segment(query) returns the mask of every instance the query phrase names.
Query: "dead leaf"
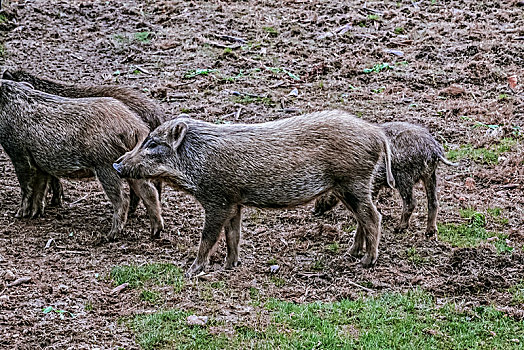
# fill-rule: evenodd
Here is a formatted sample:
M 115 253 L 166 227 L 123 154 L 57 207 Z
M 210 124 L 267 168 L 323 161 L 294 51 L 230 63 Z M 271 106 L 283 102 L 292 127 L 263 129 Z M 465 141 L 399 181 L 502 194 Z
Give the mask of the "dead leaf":
M 16 280 L 11 283 L 7 284 L 7 287 L 10 287 L 25 283 L 31 281 L 31 277 L 22 277 Z
M 476 188 L 475 184 L 475 180 L 473 178 L 469 177 L 465 179 L 465 188 L 470 191 L 474 191 Z
M 439 95 L 448 96 L 459 96 L 467 92 L 466 91 L 462 86 L 453 84 L 448 87 L 444 88 L 443 89 L 439 91 Z
M 515 89 L 518 83 L 517 76 L 518 75 L 515 75 L 508 77 L 508 82 L 511 89 Z

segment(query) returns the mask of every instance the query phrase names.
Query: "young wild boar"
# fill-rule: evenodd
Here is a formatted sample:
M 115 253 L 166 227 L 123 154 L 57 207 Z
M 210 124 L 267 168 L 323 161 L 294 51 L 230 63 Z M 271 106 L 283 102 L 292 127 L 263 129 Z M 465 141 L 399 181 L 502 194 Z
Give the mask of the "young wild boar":
M 425 187 L 428 203 L 428 214 L 426 234 L 428 237 L 435 236 L 437 232 L 437 225 L 436 221 L 438 208 L 437 193 L 436 170 L 439 162 L 449 165 L 456 166 L 457 164 L 451 162 L 446 159 L 442 147 L 425 128 L 413 124 L 402 122 L 391 122 L 380 125 L 389 140 L 392 154 L 392 170 L 396 185 L 403 201 L 403 207 L 400 224 L 396 227 L 396 231 L 405 230 L 409 224 L 409 220 L 416 205 L 416 201 L 413 195 L 413 186 L 421 180 Z M 315 214 L 322 214 L 331 209 L 337 204 L 338 200 L 334 194 L 327 194 L 316 200 L 315 207 Z M 386 171 L 382 165 L 373 180 L 373 194 L 375 198 L 380 189 L 386 186 Z
M 239 264 L 238 256 L 240 235 L 241 209 L 243 205 L 264 208 L 282 208 L 303 204 L 328 191 L 332 191 L 355 215 L 360 228 L 364 233 L 366 244 L 366 252 L 361 262 L 365 267 L 373 264 L 377 261 L 381 217 L 371 199 L 371 181 L 373 173 L 380 164 L 385 162 L 389 185 L 394 187 L 394 180 L 390 171 L 390 153 L 388 141 L 380 128 L 340 111 L 326 111 L 259 124 L 235 124 L 217 125 L 182 116 L 163 124 L 151 133 L 141 145 L 119 159 L 113 166 L 122 177 L 159 179 L 194 196 L 205 209 L 205 221 L 197 257 L 186 274 L 190 276 L 197 274 L 205 268 L 211 251 L 224 227 L 227 246 L 226 268 L 231 268 Z M 358 253 L 353 248 L 350 253 Z
M 52 177 L 80 177 L 96 175 L 113 205 L 114 211 L 111 232 L 106 236 L 110 240 L 123 229 L 127 216 L 128 200 L 127 195 L 123 190 L 123 183 L 111 166 L 113 161 L 142 142 L 149 132 L 147 125 L 125 105 L 116 99 L 104 97 L 71 99 L 45 93 L 33 89 L 24 84 L 8 80 L 0 80 L 0 143 L 12 161 L 22 190 L 22 201 L 16 217 L 38 217 L 45 209 L 45 195 Z M 160 207 L 157 190 L 147 181 L 130 180 L 129 184 L 145 203 L 152 223 L 152 235 L 157 237 L 163 226 L 163 220 L 160 214 Z
M 106 86 L 94 85 L 77 85 L 69 84 L 45 78 L 39 77 L 23 70 L 14 70 L 8 69 L 3 72 L 3 79 L 29 83 L 34 89 L 51 94 L 64 97 L 75 98 L 98 97 L 112 97 L 126 105 L 131 111 L 135 112 L 150 129 L 153 130 L 165 121 L 164 114 L 158 105 L 143 95 L 131 89 L 125 87 L 105 85 Z M 53 196 L 51 201 L 51 205 L 62 206 L 63 190 L 58 178 L 52 177 L 51 186 Z M 139 198 L 131 188 L 131 195 L 129 213 L 134 212 L 139 202 Z M 156 186 L 160 196 L 161 188 L 161 184 L 156 182 Z

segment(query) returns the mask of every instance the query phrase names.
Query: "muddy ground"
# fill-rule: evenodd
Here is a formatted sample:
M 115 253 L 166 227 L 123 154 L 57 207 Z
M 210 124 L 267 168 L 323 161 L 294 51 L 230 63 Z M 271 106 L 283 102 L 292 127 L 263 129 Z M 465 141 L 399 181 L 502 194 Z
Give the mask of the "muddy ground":
M 409 290 L 418 286 L 441 298 L 454 298 L 466 307 L 489 303 L 521 319 L 524 305 L 515 304 L 508 290 L 524 278 L 524 176 L 521 129 L 524 125 L 524 87 L 509 88 L 508 76 L 524 80 L 524 8 L 519 1 L 296 1 L 12 1 L 1 23 L 1 66 L 21 68 L 68 82 L 106 84 L 115 83 L 140 89 L 159 101 L 168 114 L 184 113 L 213 122 L 258 122 L 288 117 L 297 113 L 336 108 L 347 110 L 371 122 L 408 121 L 424 125 L 450 150 L 469 143 L 477 147 L 491 147 L 507 136 L 518 140 L 511 150 L 500 155 L 498 164 L 482 164 L 463 159 L 457 168 L 441 166 L 439 172 L 440 223 L 463 223 L 458 209 L 469 207 L 482 212 L 489 208 L 501 208 L 505 224 L 488 221 L 488 229 L 506 234 L 514 252 L 501 254 L 488 242 L 476 248 L 459 248 L 424 237 L 426 208 L 423 187 L 416 189 L 419 203 L 406 233 L 395 235 L 392 230 L 400 216 L 401 202 L 395 191 L 385 191 L 377 204 L 383 216 L 383 233 L 377 267 L 364 270 L 345 252 L 351 243 L 355 221 L 342 206 L 321 218 L 311 215 L 312 204 L 281 211 L 247 209 L 243 219 L 242 266 L 227 274 L 220 269 L 226 250 L 223 242 L 208 267 L 206 281 L 223 281 L 227 287 L 205 298 L 202 280 L 189 281 L 181 294 L 162 289 L 165 305 L 153 306 L 139 300 L 137 289 L 110 295 L 114 286 L 107 277 L 113 265 L 170 261 L 185 270 L 194 258 L 203 221 L 203 210 L 191 197 L 167 188 L 162 199 L 166 229 L 159 241 L 150 241 L 148 221 L 143 206 L 128 224 L 125 235 L 113 243 L 95 246 L 95 239 L 110 229 L 111 205 L 96 181 L 64 180 L 66 199 L 64 208 L 49 208 L 44 217 L 32 220 L 14 220 L 20 194 L 13 167 L 4 151 L 0 149 L 0 348 L 137 348 L 132 333 L 117 320 L 137 313 L 176 307 L 225 318 L 233 323 L 249 322 L 249 287 L 258 288 L 263 296 L 299 302 L 356 298 L 364 292 L 353 282 L 378 292 Z M 8 288 L 7 270 L 17 277 L 31 277 L 31 281 Z M 391 68 L 366 74 L 363 70 L 388 62 Z M 41 312 L 49 305 L 75 314 L 45 313 Z M 269 262 L 281 266 L 276 276 L 269 275 Z M 197 69 L 217 70 L 192 77 Z

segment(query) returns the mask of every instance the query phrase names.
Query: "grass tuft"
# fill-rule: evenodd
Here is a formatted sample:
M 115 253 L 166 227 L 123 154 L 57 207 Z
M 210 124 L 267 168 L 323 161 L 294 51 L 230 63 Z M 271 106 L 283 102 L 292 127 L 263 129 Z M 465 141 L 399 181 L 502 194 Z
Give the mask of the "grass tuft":
M 262 310 L 271 320 L 263 327 L 255 326 L 251 323 L 237 324 L 228 336 L 215 330 L 226 326 L 211 317 L 206 326 L 189 326 L 185 320 L 192 312 L 169 310 L 146 315 L 138 315 L 126 322 L 134 332 L 139 345 L 145 349 L 201 349 L 356 349 L 517 349 L 521 347 L 514 339 L 524 339 L 524 324 L 511 318 L 491 307 L 478 307 L 467 311 L 451 302 L 437 307 L 432 296 L 419 289 L 404 294 L 389 293 L 374 297 L 328 303 L 317 302 L 300 304 L 270 299 Z
M 514 138 L 503 138 L 498 145 L 496 145 L 486 148 L 475 148 L 469 144 L 461 145 L 458 149 L 447 151 L 447 158 L 453 161 L 460 160 L 466 158 L 470 159 L 475 162 L 481 164 L 498 164 L 498 159 L 501 154 L 510 151 L 517 142 Z
M 153 264 L 137 265 L 131 265 L 115 266 L 111 271 L 110 276 L 114 281 L 116 286 L 127 282 L 131 288 L 141 287 L 148 283 L 161 286 L 170 285 L 174 287 L 175 292 L 181 291 L 184 285 L 183 274 L 181 270 L 176 265 L 165 263 L 151 263 Z

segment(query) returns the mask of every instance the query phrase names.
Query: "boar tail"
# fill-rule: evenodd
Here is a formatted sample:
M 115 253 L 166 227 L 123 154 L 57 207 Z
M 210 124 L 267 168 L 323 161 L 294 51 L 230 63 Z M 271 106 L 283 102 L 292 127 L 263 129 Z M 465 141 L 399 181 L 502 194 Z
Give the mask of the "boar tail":
M 386 176 L 387 182 L 390 188 L 395 188 L 395 181 L 391 168 L 391 151 L 389 143 L 386 137 L 384 135 L 383 140 L 385 148 L 385 158 Z
M 451 166 L 459 166 L 459 163 L 454 163 L 450 161 L 443 156 L 442 155 L 438 155 L 440 161 L 441 161 L 445 164 Z

